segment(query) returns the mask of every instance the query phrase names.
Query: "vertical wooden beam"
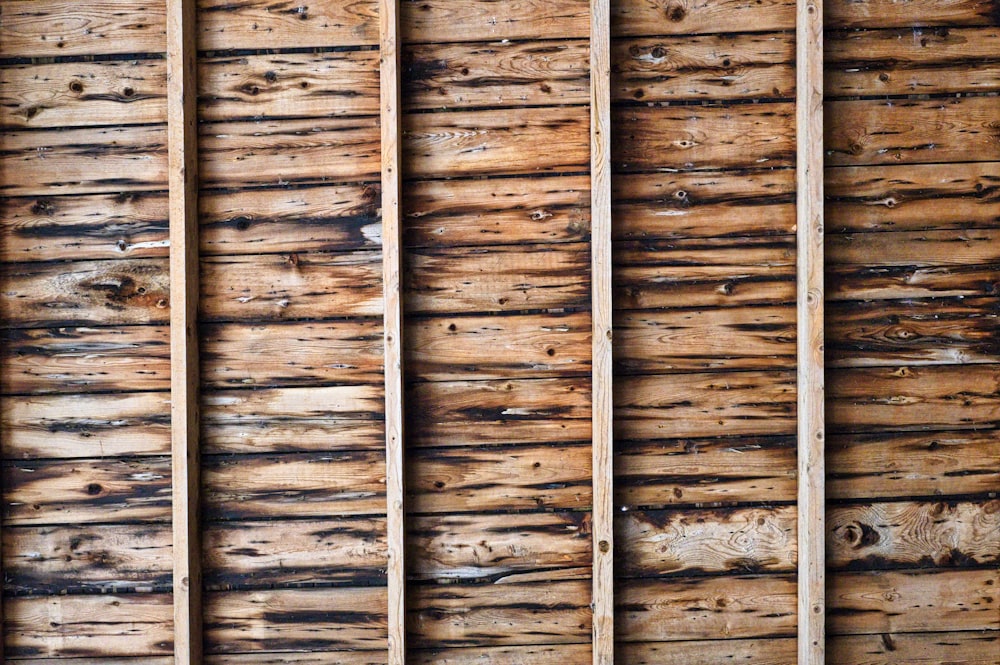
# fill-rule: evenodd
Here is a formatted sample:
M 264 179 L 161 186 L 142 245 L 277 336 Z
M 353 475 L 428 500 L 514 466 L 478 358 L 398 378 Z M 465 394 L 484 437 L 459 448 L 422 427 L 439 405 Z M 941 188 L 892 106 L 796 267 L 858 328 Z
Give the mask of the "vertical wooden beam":
M 400 171 L 401 162 L 399 12 L 399 0 L 379 0 L 380 37 L 381 160 L 383 290 L 384 298 L 384 346 L 387 524 L 388 562 L 387 566 L 388 604 L 388 665 L 402 665 L 405 661 L 405 612 L 403 431 L 403 396 L 400 197 L 401 190 Z
M 796 116 L 797 120 L 797 279 L 798 479 L 798 665 L 823 665 L 825 657 L 825 472 L 824 456 L 825 434 L 824 394 L 824 258 L 823 65 L 823 0 L 797 0 L 796 60 L 797 80 Z
M 610 62 L 610 19 L 609 0 L 591 0 L 590 47 L 591 114 L 591 175 L 592 335 L 593 429 L 592 433 L 593 495 L 593 664 L 612 665 L 614 658 L 613 532 L 613 443 L 611 245 Z
M 175 665 L 199 665 L 202 660 L 201 566 L 198 510 L 199 498 L 199 359 L 197 345 L 197 307 L 199 291 L 197 135 L 195 13 L 195 0 L 167 0 L 167 97 L 169 188 L 171 394 L 171 416 L 174 638 Z

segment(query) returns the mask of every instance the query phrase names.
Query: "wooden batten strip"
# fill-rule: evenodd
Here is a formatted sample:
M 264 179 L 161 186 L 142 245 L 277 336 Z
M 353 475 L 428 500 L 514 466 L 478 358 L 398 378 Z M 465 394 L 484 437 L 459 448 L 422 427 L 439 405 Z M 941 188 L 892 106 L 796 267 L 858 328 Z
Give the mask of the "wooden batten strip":
M 195 0 L 167 0 L 167 95 L 169 187 L 171 405 L 174 656 L 176 665 L 194 665 L 202 662 L 201 554 L 198 513 L 199 497 L 199 443 L 197 317 L 199 291 L 198 214 L 197 193 L 198 187 L 196 51 L 195 44 Z
M 592 325 L 592 373 L 593 537 L 593 664 L 611 665 L 614 660 L 613 480 L 612 317 L 612 253 L 611 180 L 610 11 L 609 0 L 591 0 L 590 46 L 591 92 L 591 231 Z
M 823 0 L 797 0 L 796 47 L 797 96 L 796 100 L 797 148 L 797 270 L 798 506 L 798 660 L 801 665 L 823 665 L 825 657 L 825 474 L 824 456 L 825 434 L 824 394 L 824 243 L 823 216 L 824 212 L 823 101 Z
M 382 243 L 384 340 L 386 477 L 387 529 L 388 665 L 402 665 L 405 661 L 405 619 L 404 514 L 402 333 L 400 200 L 401 196 L 401 116 L 400 112 L 401 82 L 399 0 L 379 0 L 382 222 Z

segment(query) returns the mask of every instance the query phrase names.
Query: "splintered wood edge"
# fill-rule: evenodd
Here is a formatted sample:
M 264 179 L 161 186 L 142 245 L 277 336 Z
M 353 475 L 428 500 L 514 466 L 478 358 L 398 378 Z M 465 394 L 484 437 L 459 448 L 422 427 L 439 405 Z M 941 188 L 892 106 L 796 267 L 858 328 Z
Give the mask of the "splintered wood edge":
M 797 212 L 797 264 L 798 484 L 798 664 L 803 665 L 823 665 L 825 658 L 825 527 L 824 402 L 823 181 L 823 0 L 797 0 L 796 40 Z
M 405 661 L 405 617 L 404 514 L 403 419 L 401 263 L 400 188 L 401 147 L 400 140 L 400 103 L 399 0 L 379 0 L 380 61 L 381 166 L 382 202 L 382 245 L 384 338 L 386 479 L 387 525 L 388 665 L 402 665 Z
M 167 0 L 167 120 L 169 180 L 171 419 L 173 565 L 174 657 L 177 665 L 202 663 L 202 629 L 200 547 L 198 514 L 199 494 L 199 449 L 197 307 L 199 293 L 197 184 L 198 180 L 195 21 L 195 0 Z

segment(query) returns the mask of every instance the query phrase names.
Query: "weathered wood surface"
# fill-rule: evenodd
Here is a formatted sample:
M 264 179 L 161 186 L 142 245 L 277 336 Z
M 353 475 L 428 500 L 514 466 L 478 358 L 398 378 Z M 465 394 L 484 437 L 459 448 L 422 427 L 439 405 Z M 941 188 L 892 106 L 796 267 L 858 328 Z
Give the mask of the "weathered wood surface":
M 796 665 L 796 640 L 792 638 L 767 637 L 752 639 L 719 639 L 661 643 L 651 642 L 627 643 L 618 646 L 618 655 L 623 661 L 632 665 L 715 665 L 720 662 L 754 663 L 756 665 Z
M 748 3 L 737 0 L 724 0 L 720 2 L 700 3 L 690 0 L 625 0 L 612 5 L 612 35 L 617 36 L 638 36 L 651 35 L 743 32 L 750 28 L 756 31 L 791 30 L 795 25 L 795 2 L 791 0 L 764 0 L 760 2 Z
M 252 256 L 214 256 L 201 258 L 201 275 L 202 289 L 199 303 L 202 321 L 248 321 L 257 322 L 296 319 L 317 319 L 380 315 L 382 303 L 380 257 L 377 252 L 359 251 L 351 253 L 298 253 Z
M 1000 304 L 995 297 L 983 298 L 957 298 L 911 299 L 900 301 L 849 301 L 828 303 L 829 316 L 826 328 L 827 367 L 841 367 L 946 364 L 995 363 L 1000 352 L 1000 340 L 996 334 L 1000 312 Z
M 321 2 L 306 6 L 291 0 L 251 0 L 235 3 L 224 0 L 197 0 L 197 49 L 211 51 L 243 49 L 282 49 L 289 48 L 337 46 L 373 46 L 378 44 L 378 27 L 377 4 L 376 0 L 361 0 L 349 2 Z
M 586 172 L 589 162 L 588 108 L 579 106 L 508 109 L 501 114 L 491 110 L 409 114 L 403 117 L 404 170 L 408 177 L 419 178 L 463 177 L 479 175 Z
M 493 41 L 483 44 L 408 44 L 403 55 L 403 77 L 404 109 L 428 109 L 585 104 L 589 103 L 588 66 L 588 43 L 584 40 L 569 40 L 549 41 L 536 37 L 529 42 Z
M 107 457 L 169 454 L 169 393 L 159 393 L 38 396 L 4 398 L 2 407 L 3 457 L 9 459 Z
M 199 329 L 202 385 L 208 389 L 221 389 L 229 387 L 255 387 L 382 384 L 382 328 L 380 322 L 372 320 L 351 320 L 347 321 L 261 324 L 205 324 Z
M 585 445 L 557 445 L 546 442 L 546 445 L 490 446 L 419 449 L 407 452 L 407 510 L 412 513 L 448 514 L 469 511 L 588 509 L 592 500 L 590 447 Z
M 386 561 L 385 518 L 353 518 L 325 517 L 320 519 L 285 521 L 213 523 L 205 525 L 203 539 L 203 563 L 206 588 L 210 591 L 232 587 L 329 583 L 346 584 L 359 580 L 369 584 L 384 584 Z
M 236 55 L 223 57 L 201 58 L 198 63 L 199 118 L 204 121 L 220 121 L 247 118 L 318 117 L 354 115 L 375 115 L 378 111 L 378 52 L 370 50 L 312 53 L 296 53 L 272 55 Z M 324 3 L 331 9 L 346 8 L 347 3 Z
M 776 575 L 711 577 L 655 580 L 643 579 L 625 583 L 616 595 L 616 634 L 621 642 L 647 642 L 728 638 L 779 637 L 794 635 L 796 631 L 796 587 L 794 575 Z
M 697 373 L 670 375 L 622 377 L 615 385 L 615 409 L 617 438 L 635 440 L 713 436 L 758 435 L 787 435 L 794 432 L 796 420 L 796 396 L 794 371 L 751 371 L 735 373 Z
M 95 658 L 78 658 L 74 659 L 74 665 L 107 665 L 110 663 L 117 665 L 172 665 L 175 663 L 173 656 L 159 656 L 123 657 L 116 656 L 112 658 L 101 657 Z M 19 659 L 19 661 L 25 665 L 51 665 L 62 662 L 62 659 L 53 659 L 43 658 L 39 659 L 31 658 L 26 659 Z
M 27 64 L 0 68 L 0 126 L 7 128 L 69 127 L 90 125 L 133 124 L 166 122 L 166 72 L 163 59 L 67 63 L 39 65 Z
M 653 171 L 662 169 L 691 170 L 788 167 L 794 164 L 795 146 L 794 123 L 794 104 L 787 102 L 728 106 L 640 107 L 616 108 L 613 113 L 613 125 L 617 130 L 612 160 L 615 169 L 622 172 Z
M 233 653 L 261 651 L 285 651 L 384 648 L 386 637 L 386 592 L 384 587 L 363 587 L 351 588 L 332 587 L 318 589 L 229 592 L 205 593 L 205 653 Z
M 166 19 L 164 3 L 149 3 L 138 0 L 99 0 L 85 4 L 64 0 L 12 0 L 4 4 L 4 18 L 0 33 L 0 57 L 23 57 L 112 54 L 158 53 L 166 50 Z
M 693 35 L 615 40 L 612 52 L 612 101 L 617 102 L 654 102 L 704 99 L 702 100 L 789 98 L 794 96 L 794 42 L 788 35 L 779 33 L 726 35 Z
M 615 321 L 615 354 L 616 370 L 620 373 L 679 373 L 718 370 L 771 369 L 777 364 L 792 365 L 795 358 L 795 308 L 791 306 L 775 307 L 733 307 L 729 308 L 634 311 L 618 312 Z
M 469 0 L 460 4 L 449 0 L 403 0 L 400 4 L 402 41 L 408 44 L 427 42 L 454 42 L 516 40 L 536 39 L 542 35 L 558 35 L 564 38 L 586 38 L 589 33 L 589 4 L 582 0 L 515 0 L 498 5 L 492 0 Z
M 211 665 L 328 665 L 332 663 L 339 665 L 387 665 L 387 651 L 384 647 L 374 650 L 328 651 L 300 652 L 242 653 L 234 654 L 210 654 L 205 657 L 205 662 Z
M 963 231 L 950 230 L 904 231 L 881 233 L 837 234 L 827 240 L 829 264 L 837 271 L 842 266 L 863 266 L 869 268 L 877 266 L 906 267 L 967 267 L 1000 262 L 1000 229 L 971 229 Z
M 727 439 L 687 439 L 640 442 L 621 442 L 616 449 L 616 505 L 628 507 L 647 506 L 652 507 L 701 503 L 725 503 L 767 501 L 794 501 L 796 496 L 795 441 L 790 437 L 742 437 Z
M 949 429 L 993 427 L 1000 417 L 1000 366 L 994 365 L 961 365 L 835 369 L 827 374 L 827 408 L 832 431 L 860 431 L 874 429 Z
M 827 96 L 870 95 L 938 94 L 946 92 L 988 92 L 1000 89 L 1000 30 L 993 28 L 944 28 L 881 30 L 868 30 L 830 33 L 825 44 L 825 84 Z
M 828 437 L 828 492 L 831 499 L 852 499 L 924 496 L 933 497 L 994 492 L 1000 479 L 1000 471 L 994 461 L 1000 457 L 1000 438 L 995 430 L 981 428 L 976 430 L 908 433 L 889 432 L 877 434 L 839 435 Z
M 840 572 L 829 575 L 828 610 L 828 630 L 831 635 L 974 630 L 996 631 L 1000 626 L 997 604 L 1000 593 L 1000 570 L 993 568 L 979 570 Z
M 454 446 L 514 443 L 560 443 L 589 441 L 591 425 L 589 382 L 577 378 L 497 381 L 468 381 L 415 384 L 407 394 L 407 403 L 419 404 L 421 408 L 408 410 L 407 427 L 409 447 Z
M 0 334 L 3 373 L 0 377 L 0 387 L 5 394 L 83 393 L 109 391 L 167 391 L 170 386 L 169 330 L 162 326 L 128 326 L 104 328 L 67 327 L 46 329 L 8 330 Z
M 827 28 L 851 27 L 855 28 L 878 27 L 894 27 L 905 28 L 944 25 L 949 26 L 973 25 L 988 26 L 996 25 L 996 7 L 990 0 L 911 0 L 902 3 L 891 0 L 862 0 L 855 2 L 843 2 L 829 3 L 824 16 Z
M 853 166 L 883 164 L 906 164 L 969 161 L 996 161 L 1000 155 L 996 128 L 1000 120 L 1000 108 L 994 96 L 921 100 L 866 100 L 832 101 L 825 104 L 825 150 L 829 166 Z
M 103 593 L 134 589 L 147 590 L 170 585 L 172 566 L 170 525 L 69 525 L 50 527 L 5 527 L 3 534 L 4 548 L 7 553 L 4 559 L 5 593 L 36 595 L 62 593 L 69 591 Z
M 990 500 L 981 502 L 900 502 L 834 507 L 828 510 L 827 563 L 831 568 L 857 570 L 914 567 L 962 567 L 972 565 L 996 565 L 1000 560 L 1000 501 Z
M 777 169 L 772 171 L 629 174 L 616 175 L 613 179 L 614 238 L 618 240 L 699 237 L 733 237 L 763 235 L 791 235 L 795 228 L 794 193 L 794 169 Z
M 136 594 L 132 595 L 78 595 L 4 599 L 5 639 L 5 656 L 9 658 L 48 658 L 52 659 L 98 657 L 104 662 L 122 656 L 166 655 L 172 653 L 173 640 L 171 595 L 167 594 Z
M 957 164 L 938 164 L 832 168 L 826 170 L 825 181 L 827 194 L 826 215 L 828 227 L 833 233 L 889 230 L 962 229 L 996 226 L 1000 216 L 1000 163 L 981 162 Z
M 535 378 L 590 374 L 590 317 L 587 312 L 566 314 L 541 314 L 505 316 L 464 316 L 412 319 L 407 322 L 405 345 L 407 375 L 408 380 L 444 381 L 482 379 Z
M 206 520 L 228 520 L 266 518 L 320 517 L 331 515 L 376 515 L 385 513 L 385 476 L 384 453 L 380 451 L 347 451 L 305 454 L 215 456 L 202 460 L 202 475 L 203 515 Z
M 1000 644 L 1000 638 L 996 631 L 961 632 L 887 633 L 869 635 L 855 635 L 831 638 L 828 642 L 827 662 L 833 665 L 934 665 L 945 662 L 957 665 L 993 665 L 996 661 L 995 653 Z
M 56 194 L 113 193 L 165 188 L 167 179 L 166 131 L 163 125 L 145 125 L 34 131 L 15 131 L 4 134 L 4 150 L 0 155 L 0 189 L 4 194 L 48 197 Z
M 796 509 L 793 505 L 773 508 L 749 508 L 702 510 L 678 509 L 659 511 L 631 511 L 620 515 L 615 524 L 617 557 L 616 564 L 621 577 L 684 576 L 703 573 L 726 574 L 793 572 L 796 568 Z
M 3 470 L 4 526 L 73 524 L 133 521 L 169 522 L 171 509 L 170 462 L 169 458 L 151 457 L 135 459 L 116 459 L 112 458 L 35 462 L 8 462 Z
M 408 661 L 414 665 L 470 665 L 487 662 L 491 665 L 546 665 L 552 663 L 560 663 L 564 665 L 588 665 L 592 663 L 591 644 L 569 644 L 526 646 L 436 648 L 418 649 L 411 650 L 408 654 Z

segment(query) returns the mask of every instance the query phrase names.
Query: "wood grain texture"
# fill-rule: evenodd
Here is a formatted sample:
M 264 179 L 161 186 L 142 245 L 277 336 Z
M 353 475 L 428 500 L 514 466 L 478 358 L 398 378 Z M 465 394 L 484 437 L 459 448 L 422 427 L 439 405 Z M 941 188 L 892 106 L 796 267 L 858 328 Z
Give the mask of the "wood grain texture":
M 566 665 L 585 665 L 592 662 L 591 646 L 587 644 L 559 644 L 554 645 L 454 648 L 433 648 L 413 650 L 409 653 L 409 661 L 415 665 L 472 665 L 485 662 L 495 665 L 543 665 L 556 662 Z
M 116 61 L 7 66 L 0 70 L 0 125 L 9 128 L 65 127 L 95 125 L 162 123 L 166 121 L 166 68 L 163 60 L 133 60 L 126 62 Z
M 541 35 L 557 34 L 561 37 L 582 39 L 588 36 L 588 4 L 586 0 L 516 0 L 499 5 L 492 0 L 470 0 L 459 2 L 452 0 L 401 0 L 401 38 L 405 43 L 491 41 L 536 39 Z
M 838 234 L 829 240 L 829 263 L 834 266 L 903 266 L 922 267 L 926 266 L 959 267 L 1000 262 L 1000 229 L 970 229 L 966 231 L 945 230 L 941 231 L 898 231 L 882 233 Z
M 289 0 L 250 0 L 233 4 L 227 0 L 197 0 L 198 49 L 212 51 L 243 49 L 279 49 L 336 45 L 341 46 L 373 46 L 378 44 L 378 17 L 376 0 L 360 0 L 348 2 L 321 2 L 306 6 Z
M 612 34 L 616 36 L 637 36 L 674 34 L 687 35 L 704 33 L 743 32 L 749 27 L 759 31 L 790 30 L 795 27 L 795 3 L 791 0 L 763 0 L 759 3 L 747 3 L 736 0 L 724 0 L 720 2 L 702 3 L 691 0 L 625 0 L 613 6 L 612 19 Z
M 1000 640 L 996 631 L 965 632 L 887 633 L 871 635 L 853 635 L 829 639 L 828 661 L 833 665 L 928 665 L 944 662 L 954 663 L 958 665 L 992 665 L 995 661 L 994 653 Z
M 249 653 L 225 654 L 211 654 L 206 657 L 205 662 L 214 665 L 319 665 L 333 663 L 337 665 L 387 665 L 387 653 L 385 649 L 375 650 L 342 650 L 332 651 Z
M 853 28 L 888 27 L 910 28 L 942 25 L 947 26 L 974 25 L 995 25 L 995 4 L 987 0 L 911 0 L 901 3 L 890 0 L 862 0 L 858 2 L 845 2 L 831 3 L 825 14 L 826 25 L 831 28 L 849 27 Z
M 795 638 L 764 637 L 766 638 L 694 640 L 677 642 L 640 642 L 619 645 L 618 653 L 622 660 L 633 665 L 714 665 L 719 662 L 754 663 L 758 665 L 792 665 L 796 663 Z

